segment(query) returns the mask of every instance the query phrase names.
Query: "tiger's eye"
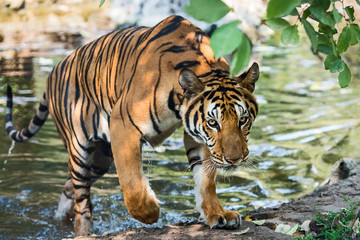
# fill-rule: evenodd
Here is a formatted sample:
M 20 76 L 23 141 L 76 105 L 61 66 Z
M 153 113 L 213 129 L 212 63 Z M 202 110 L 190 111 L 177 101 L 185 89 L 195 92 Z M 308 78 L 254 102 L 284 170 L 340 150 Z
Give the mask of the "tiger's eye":
M 212 119 L 211 119 L 207 121 L 208 125 L 213 128 L 218 128 L 219 126 L 216 120 Z
M 245 124 L 247 121 L 247 117 L 246 116 L 242 116 L 241 118 L 240 116 L 239 123 L 240 126 Z

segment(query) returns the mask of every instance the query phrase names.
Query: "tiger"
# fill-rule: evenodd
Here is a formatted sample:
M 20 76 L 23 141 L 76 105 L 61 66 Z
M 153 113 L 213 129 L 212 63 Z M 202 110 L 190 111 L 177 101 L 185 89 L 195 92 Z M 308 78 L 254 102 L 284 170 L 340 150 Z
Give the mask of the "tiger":
M 130 216 L 146 224 L 156 223 L 159 218 L 160 203 L 150 186 L 149 180 L 142 170 L 142 144 L 149 144 L 154 147 L 159 145 L 177 129 L 183 126 L 185 151 L 194 179 L 195 208 L 200 214 L 200 219 L 211 228 L 232 229 L 239 228 L 242 219 L 237 211 L 225 210 L 218 199 L 216 192 L 217 169 L 234 170 L 249 159 L 248 138 L 252 124 L 256 117 L 259 108 L 254 94 L 255 84 L 259 77 L 259 67 L 256 62 L 240 76 L 231 76 L 229 64 L 223 57 L 215 58 L 208 35 L 183 17 L 174 15 L 163 20 L 154 27 L 132 27 L 113 31 L 79 48 L 56 65 L 48 76 L 46 88 L 37 110 L 27 127 L 17 130 L 13 127 L 12 116 L 12 91 L 9 85 L 7 90 L 6 129 L 10 138 L 17 142 L 24 142 L 36 134 L 50 114 L 68 153 L 68 177 L 63 188 L 55 217 L 61 220 L 73 218 L 75 236 L 84 236 L 91 233 L 93 227 L 90 194 L 91 185 L 99 178 L 105 174 L 114 161 L 125 204 Z

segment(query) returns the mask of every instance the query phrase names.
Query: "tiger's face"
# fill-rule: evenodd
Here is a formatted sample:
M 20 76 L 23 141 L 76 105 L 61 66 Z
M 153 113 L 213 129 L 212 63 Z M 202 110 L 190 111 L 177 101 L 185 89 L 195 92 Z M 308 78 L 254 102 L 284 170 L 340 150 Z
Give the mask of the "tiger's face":
M 194 140 L 207 146 L 210 151 L 210 160 L 212 164 L 218 168 L 224 168 L 229 170 L 235 168 L 248 159 L 249 153 L 247 142 L 250 129 L 258 111 L 258 106 L 252 93 L 254 90 L 254 85 L 259 76 L 258 66 L 255 62 L 244 78 L 232 79 L 222 73 L 215 76 L 210 76 L 210 80 L 205 81 L 201 81 L 189 70 L 184 70 L 180 75 L 179 81 L 184 90 L 185 96 L 189 101 L 183 115 L 184 125 L 185 131 L 192 136 Z

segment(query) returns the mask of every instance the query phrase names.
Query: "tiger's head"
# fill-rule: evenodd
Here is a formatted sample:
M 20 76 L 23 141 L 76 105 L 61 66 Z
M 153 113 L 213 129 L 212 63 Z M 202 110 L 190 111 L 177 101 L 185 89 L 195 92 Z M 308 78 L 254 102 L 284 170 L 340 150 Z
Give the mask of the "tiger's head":
M 258 111 L 258 106 L 253 93 L 255 87 L 255 83 L 259 77 L 259 70 L 258 66 L 255 62 L 248 71 L 239 77 L 230 78 L 227 71 L 217 70 L 198 76 L 188 69 L 183 69 L 180 74 L 179 78 L 179 82 L 184 91 L 184 96 L 189 101 L 183 113 L 183 123 L 185 130 L 195 141 L 206 145 L 210 151 L 210 160 L 212 165 L 218 168 L 231 169 L 235 168 L 247 160 L 249 156 L 249 152 L 247 144 L 250 129 Z

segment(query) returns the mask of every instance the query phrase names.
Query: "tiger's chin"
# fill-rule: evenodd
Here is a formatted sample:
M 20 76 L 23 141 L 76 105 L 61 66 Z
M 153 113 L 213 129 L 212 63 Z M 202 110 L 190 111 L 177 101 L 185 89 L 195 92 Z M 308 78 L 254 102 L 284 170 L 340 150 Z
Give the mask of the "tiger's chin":
M 240 166 L 234 165 L 221 165 L 217 166 L 217 168 L 225 172 L 235 172 L 238 168 Z

